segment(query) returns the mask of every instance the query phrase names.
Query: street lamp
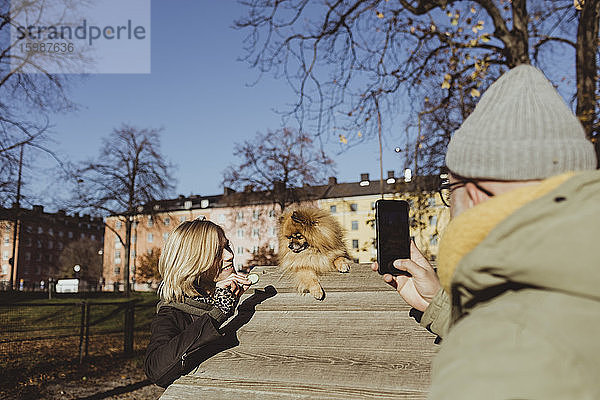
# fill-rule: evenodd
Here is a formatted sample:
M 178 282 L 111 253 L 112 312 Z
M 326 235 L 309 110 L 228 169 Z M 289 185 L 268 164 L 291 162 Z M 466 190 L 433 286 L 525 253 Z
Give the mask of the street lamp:
M 75 278 L 76 278 L 80 277 L 78 276 L 80 271 L 81 271 L 81 267 L 80 265 L 76 265 L 73 267 L 75 274 Z

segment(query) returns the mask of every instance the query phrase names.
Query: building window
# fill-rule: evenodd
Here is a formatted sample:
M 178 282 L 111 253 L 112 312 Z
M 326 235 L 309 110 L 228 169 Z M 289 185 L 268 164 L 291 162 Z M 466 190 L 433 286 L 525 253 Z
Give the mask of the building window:
M 96 238 L 94 234 L 91 234 L 90 237 L 91 240 L 96 240 Z
M 271 218 L 275 218 L 275 210 L 270 210 L 268 216 Z
M 184 202 L 184 208 L 187 209 L 191 209 L 192 207 L 192 201 L 190 200 L 188 200 Z
M 70 231 L 68 233 L 68 238 L 71 239 L 73 238 L 73 233 L 74 232 Z
M 352 242 L 352 248 L 354 249 L 358 249 L 359 247 L 359 241 L 357 239 L 353 239 Z
M 41 253 L 37 253 L 36 256 L 36 261 L 38 261 L 38 262 L 42 260 L 42 255 Z
M 358 225 L 358 221 L 351 221 L 351 230 L 357 230 L 359 229 Z
M 219 214 L 218 217 L 218 221 L 222 223 L 225 222 L 226 218 L 225 219 L 225 214 Z
M 49 248 L 47 249 L 53 249 L 53 241 L 48 241 L 47 247 Z
M 236 222 L 242 222 L 243 220 L 243 213 L 242 211 L 238 211 L 236 217 Z
M 243 229 L 238 229 L 237 232 L 237 236 L 238 238 L 242 238 L 244 237 L 244 233 Z
M 114 274 L 119 275 L 120 273 L 120 268 L 119 266 L 115 266 L 114 269 Z
M 9 260 L 9 252 L 7 251 L 3 251 L 2 255 L 2 259 L 5 260 Z
M 117 220 L 115 224 L 115 229 L 121 229 L 122 225 L 122 222 L 119 220 Z
M 135 235 L 132 235 L 131 240 L 132 243 L 136 243 L 137 239 L 137 235 L 133 234 Z
M 54 255 L 50 254 L 48 256 L 48 262 L 50 262 L 50 264 L 53 260 L 53 256 Z M 40 273 L 39 271 L 38 274 Z
M 431 227 L 435 227 L 437 224 L 437 216 L 435 215 L 433 216 L 429 216 L 429 226 Z
M 164 233 L 163 236 L 163 240 L 166 241 L 167 241 L 168 237 L 169 237 L 169 233 L 167 232 L 168 233 Z
M 115 238 L 115 249 L 120 249 L 122 246 L 122 244 L 119 238 L 117 238 L 119 237 Z
M 371 206 L 370 204 L 371 210 L 373 210 L 375 209 L 375 202 L 371 202 Z
M 186 217 L 184 216 L 180 216 L 179 218 L 179 222 L 182 223 L 185 221 L 186 221 Z
M 26 252 L 25 255 L 25 261 L 30 261 L 31 259 L 31 254 L 30 252 Z
M 255 238 L 259 238 L 259 229 L 257 228 L 253 228 L 252 233 L 252 237 Z
M 63 248 L 63 243 L 61 242 L 57 242 L 57 248 L 58 250 L 62 250 Z
M 8 264 L 3 264 L 2 267 L 2 274 L 6 275 L 10 274 L 10 265 Z
M 428 199 L 428 203 L 429 207 L 435 207 L 436 205 L 436 198 L 434 197 L 429 197 Z
M 59 231 L 58 234 L 58 235 L 61 239 L 63 236 L 63 231 Z
M 134 259 L 136 256 L 136 251 L 137 250 L 133 249 L 131 251 L 131 255 Z
M 43 228 L 40 226 L 39 225 L 37 232 L 38 234 L 42 234 L 43 232 Z
M 331 205 L 330 207 L 330 211 L 332 214 L 336 213 L 336 209 L 337 209 L 336 205 Z
M 32 245 L 32 239 L 28 237 L 25 242 L 27 247 L 31 247 Z
M 152 216 L 148 216 L 147 225 L 147 227 L 153 227 L 153 221 Z
M 42 248 L 42 244 L 41 240 L 37 240 L 37 248 Z
M 171 221 L 169 217 L 165 217 L 167 218 L 164 218 L 164 224 L 165 226 L 169 226 Z
M 270 230 L 270 235 L 272 236 L 276 236 L 276 227 L 271 227 Z
M 257 221 L 259 218 L 259 211 L 257 210 L 253 210 L 253 215 L 252 217 L 253 221 Z
M 244 253 L 244 248 L 240 246 L 238 246 L 237 249 L 237 254 L 239 255 L 243 255 Z
M 85 233 L 82 232 L 80 235 L 81 240 L 82 239 L 85 239 Z
M 6 246 L 8 246 L 10 243 L 10 237 L 8 236 L 4 236 L 3 244 Z
M 355 212 L 357 211 L 358 207 L 356 203 L 352 203 L 348 206 L 350 207 L 350 211 Z
M 6 232 L 10 232 L 12 227 L 11 226 L 10 224 L 6 224 L 5 226 L 5 230 Z
M 25 230 L 26 230 L 27 233 L 32 233 L 32 227 L 30 226 L 26 226 Z
M 252 249 L 252 253 L 254 254 L 258 253 L 259 247 L 258 245 L 254 245 Z
M 53 235 L 53 229 L 51 228 L 48 229 L 48 234 L 51 235 Z
M 148 233 L 147 236 L 147 241 L 148 243 L 152 243 L 153 241 L 153 235 L 152 233 Z
M 275 248 L 275 244 L 273 243 L 269 243 L 269 247 L 271 251 L 272 249 L 274 252 Z

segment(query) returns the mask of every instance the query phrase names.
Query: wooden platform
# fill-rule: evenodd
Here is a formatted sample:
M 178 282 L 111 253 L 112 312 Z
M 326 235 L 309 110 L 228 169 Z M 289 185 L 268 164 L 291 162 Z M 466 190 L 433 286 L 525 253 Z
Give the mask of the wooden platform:
M 254 270 L 262 279 L 242 297 L 238 313 L 228 324 L 229 331 L 237 340 L 227 349 L 217 354 L 188 375 L 179 379 L 163 393 L 161 400 L 210 399 L 226 399 L 325 398 L 329 399 L 376 398 L 424 399 L 429 382 L 430 362 L 437 348 L 434 335 L 419 326 L 409 315 L 409 306 L 366 265 L 355 264 L 349 274 L 332 273 L 321 280 L 327 296 L 323 302 L 295 293 L 289 280 L 274 267 L 259 267 Z

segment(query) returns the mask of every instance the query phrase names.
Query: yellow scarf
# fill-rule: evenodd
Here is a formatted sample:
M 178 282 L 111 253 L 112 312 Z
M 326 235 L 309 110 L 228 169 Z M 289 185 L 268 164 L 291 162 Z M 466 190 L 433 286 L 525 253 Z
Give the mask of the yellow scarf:
M 548 193 L 573 176 L 574 172 L 570 172 L 549 178 L 536 185 L 522 187 L 492 198 L 460 214 L 449 223 L 440 242 L 438 261 L 438 275 L 442 285 L 448 294 L 450 291 L 450 283 L 455 270 L 461 259 L 475 248 L 497 225 L 524 205 Z

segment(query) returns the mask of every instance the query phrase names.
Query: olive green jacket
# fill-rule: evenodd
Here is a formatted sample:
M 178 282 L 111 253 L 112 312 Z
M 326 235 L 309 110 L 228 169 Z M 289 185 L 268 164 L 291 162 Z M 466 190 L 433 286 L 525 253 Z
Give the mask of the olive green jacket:
M 451 300 L 441 291 L 424 314 L 422 324 L 444 337 L 441 348 L 433 363 L 430 399 L 600 399 L 600 170 L 577 174 L 546 195 L 523 206 L 494 228 L 477 247 L 461 260 L 452 279 Z

